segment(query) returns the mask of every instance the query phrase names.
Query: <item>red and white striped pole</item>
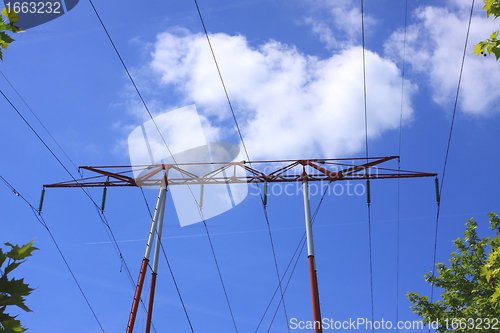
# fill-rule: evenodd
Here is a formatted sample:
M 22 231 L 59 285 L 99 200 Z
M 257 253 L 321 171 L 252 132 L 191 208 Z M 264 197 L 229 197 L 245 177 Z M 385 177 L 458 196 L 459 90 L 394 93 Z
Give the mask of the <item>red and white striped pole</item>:
M 309 194 L 308 181 L 304 176 L 303 185 L 304 206 L 306 229 L 306 236 L 308 255 L 308 259 L 310 278 L 310 284 L 312 299 L 312 306 L 314 329 L 314 333 L 322 333 L 322 321 L 320 307 L 319 294 L 317 278 L 314 255 L 314 246 L 312 228 L 310 208 Z
M 161 206 L 156 231 L 155 249 L 154 253 L 152 269 L 152 273 L 150 289 L 150 293 L 148 303 L 148 309 L 147 313 L 145 333 L 150 333 L 151 322 L 152 320 L 153 307 L 155 290 L 157 273 L 158 269 L 158 264 L 160 252 L 162 231 L 163 225 L 164 213 L 165 203 L 165 199 L 161 201 Z M 164 190 L 165 194 L 164 196 L 166 197 L 166 187 Z
M 155 205 L 155 209 L 148 236 L 146 246 L 144 257 L 141 266 L 137 283 L 129 319 L 127 326 L 126 333 L 132 333 L 134 326 L 141 295 L 145 277 L 151 251 L 152 243 L 155 232 L 157 228 L 157 224 L 160 218 L 163 218 L 164 205 L 166 196 L 166 187 L 160 187 Z

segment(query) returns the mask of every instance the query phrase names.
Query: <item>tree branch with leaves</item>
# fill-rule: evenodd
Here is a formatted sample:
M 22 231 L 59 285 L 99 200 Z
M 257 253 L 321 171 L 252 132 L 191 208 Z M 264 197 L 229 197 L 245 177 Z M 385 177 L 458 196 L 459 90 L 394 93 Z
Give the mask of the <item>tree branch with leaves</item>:
M 496 60 L 500 59 L 500 40 L 499 42 L 498 37 L 500 30 L 493 32 L 490 36 L 490 38 L 480 42 L 476 44 L 474 49 L 473 54 L 482 55 L 486 56 L 488 54 L 495 54 Z M 487 17 L 493 16 L 496 20 L 500 15 L 500 0 L 484 0 L 485 6 L 481 9 L 486 10 Z
M 500 222 L 496 214 L 490 213 L 490 226 L 497 236 L 492 238 L 488 237 L 479 238 L 477 234 L 477 223 L 472 219 L 467 220 L 466 227 L 463 238 L 454 239 L 456 250 L 450 254 L 449 264 L 437 263 L 437 274 L 428 273 L 423 277 L 434 287 L 441 288 L 442 292 L 438 300 L 434 301 L 425 296 L 414 293 L 408 293 L 407 296 L 411 302 L 413 312 L 420 316 L 426 324 L 437 323 L 433 328 L 439 333 L 452 332 L 468 333 L 495 332 L 500 331 L 500 310 L 497 299 L 498 289 L 495 281 L 500 281 L 500 272 L 494 269 L 500 267 L 500 262 L 490 253 L 498 252 L 500 244 L 500 233 L 498 229 Z M 491 274 L 485 267 L 494 270 Z M 487 266 L 490 261 L 493 265 Z
M 492 238 L 490 242 L 492 251 L 488 256 L 486 263 L 482 269 L 482 274 L 490 285 L 494 292 L 491 297 L 490 301 L 495 308 L 500 308 L 500 299 L 499 301 L 500 293 L 500 236 Z M 497 230 L 497 233 L 500 233 L 500 220 L 497 214 L 491 214 L 491 224 L 492 228 Z
M 4 60 L 3 59 L 2 49 L 7 49 L 10 43 L 15 40 L 8 34 L 5 32 L 7 31 L 15 33 L 22 32 L 22 29 L 14 24 L 19 20 L 19 17 L 13 9 L 9 10 L 6 6 L 1 12 L 0 23 L 0 60 Z
M 33 251 L 38 249 L 32 246 L 34 241 L 22 246 L 6 243 L 4 244 L 11 247 L 10 251 L 4 253 L 0 247 L 0 332 L 11 333 L 23 332 L 28 329 L 22 327 L 21 323 L 16 317 L 6 313 L 7 307 L 16 306 L 25 311 L 32 312 L 25 304 L 25 296 L 28 296 L 34 289 L 24 282 L 24 278 L 19 279 L 13 278 L 9 278 L 9 274 L 23 263 L 28 256 L 31 256 Z

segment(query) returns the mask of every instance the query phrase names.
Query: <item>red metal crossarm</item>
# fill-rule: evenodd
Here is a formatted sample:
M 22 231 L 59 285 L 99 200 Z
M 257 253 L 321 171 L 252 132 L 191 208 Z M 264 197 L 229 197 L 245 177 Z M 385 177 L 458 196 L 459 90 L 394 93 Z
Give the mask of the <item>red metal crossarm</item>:
M 210 184 L 245 183 L 283 182 L 292 182 L 303 181 L 304 177 L 309 181 L 330 181 L 372 179 L 392 179 L 399 178 L 432 177 L 438 174 L 383 168 L 378 168 L 379 164 L 398 158 L 396 155 L 387 157 L 340 159 L 320 159 L 271 161 L 202 163 L 165 164 L 130 166 L 110 166 L 96 167 L 86 166 L 80 168 L 99 174 L 95 176 L 69 181 L 44 185 L 46 187 L 100 187 L 123 186 L 158 186 L 166 181 L 168 185 Z M 272 172 L 267 174 L 254 168 L 254 165 L 283 164 L 287 164 Z M 185 169 L 200 166 L 209 166 L 216 169 L 208 173 L 199 175 Z M 358 165 L 346 164 L 348 160 L 354 161 L 359 160 L 367 160 L 368 162 Z M 135 177 L 129 176 L 134 172 L 140 175 Z

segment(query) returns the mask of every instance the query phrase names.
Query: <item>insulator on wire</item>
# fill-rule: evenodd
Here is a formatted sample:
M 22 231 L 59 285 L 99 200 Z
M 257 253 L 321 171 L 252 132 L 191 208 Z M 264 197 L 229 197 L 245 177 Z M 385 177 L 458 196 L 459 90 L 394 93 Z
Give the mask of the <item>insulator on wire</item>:
M 366 181 L 367 200 L 367 204 L 370 204 L 371 202 L 371 192 L 370 181 L 368 178 Z
M 440 204 L 440 200 L 439 185 L 439 181 L 437 177 L 435 179 L 435 185 L 436 197 L 436 201 L 439 205 Z
M 268 182 L 266 182 L 268 181 L 264 182 L 264 188 L 263 205 L 266 206 L 267 206 L 268 189 Z
M 38 211 L 39 215 L 42 211 L 43 204 L 44 200 L 45 192 L 45 187 L 43 187 L 42 190 L 39 204 Z
M 200 194 L 199 207 L 202 208 L 203 208 L 203 204 L 204 188 L 204 184 L 201 184 L 200 187 Z
M 101 212 L 104 213 L 106 200 L 107 191 L 107 187 L 104 187 L 103 192 L 102 200 L 101 205 Z

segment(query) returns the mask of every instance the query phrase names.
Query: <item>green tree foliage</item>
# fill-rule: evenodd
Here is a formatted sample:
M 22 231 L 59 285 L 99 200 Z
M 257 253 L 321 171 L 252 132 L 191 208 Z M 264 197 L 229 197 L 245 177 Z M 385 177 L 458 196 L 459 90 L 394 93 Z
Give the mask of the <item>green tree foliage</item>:
M 492 33 L 489 39 L 482 41 L 475 45 L 475 50 L 474 48 L 473 54 L 481 55 L 482 54 L 485 56 L 492 53 L 496 55 L 495 56 L 497 61 L 500 57 L 500 42 L 498 39 L 499 30 Z M 500 16 L 500 0 L 484 0 L 485 5 L 482 9 L 486 10 L 487 17 L 493 15 L 494 19 Z
M 488 238 L 479 238 L 476 231 L 477 224 L 472 218 L 466 223 L 466 228 L 463 239 L 459 238 L 453 241 L 457 251 L 451 253 L 448 266 L 442 263 L 436 263 L 437 275 L 433 276 L 431 272 L 425 275 L 426 281 L 435 287 L 441 288 L 442 292 L 439 300 L 432 302 L 429 297 L 420 295 L 416 293 L 408 293 L 407 296 L 412 303 L 412 311 L 422 317 L 424 323 L 430 324 L 431 328 L 441 333 L 446 332 L 472 332 L 476 333 L 485 332 L 500 332 L 500 308 L 498 302 L 492 300 L 498 292 L 495 280 L 500 277 L 498 271 L 487 279 L 485 268 L 489 261 L 487 252 L 490 247 L 498 252 L 500 244 L 500 237 Z M 500 221 L 497 215 L 490 213 L 490 228 L 500 235 L 498 228 Z M 496 269 L 500 265 L 497 260 L 491 269 Z M 490 259 L 494 257 L 490 254 Z
M 482 273 L 495 291 L 491 298 L 491 302 L 498 308 L 500 305 L 500 299 L 499 301 L 500 293 L 500 236 L 492 238 L 491 242 L 492 251 L 489 255 L 486 264 L 483 266 Z M 500 220 L 496 214 L 492 214 L 490 215 L 492 223 L 491 222 L 492 227 L 498 231 L 500 231 Z
M 3 59 L 2 49 L 7 49 L 10 43 L 15 40 L 5 32 L 8 31 L 16 33 L 18 32 L 22 32 L 22 29 L 14 25 L 19 19 L 18 15 L 16 14 L 14 10 L 10 10 L 6 7 L 1 11 L 0 22 L 0 60 L 4 60 Z
M 4 243 L 11 248 L 8 252 L 4 253 L 0 247 L 0 332 L 11 333 L 23 332 L 27 329 L 22 327 L 20 321 L 15 318 L 18 316 L 12 316 L 6 312 L 8 306 L 16 306 L 26 311 L 31 311 L 25 304 L 24 297 L 29 295 L 34 289 L 30 288 L 28 284 L 24 283 L 24 279 L 9 278 L 8 275 L 15 269 L 24 262 L 26 257 L 31 256 L 33 251 L 38 249 L 32 246 L 34 241 L 22 246 L 13 245 L 9 243 Z

